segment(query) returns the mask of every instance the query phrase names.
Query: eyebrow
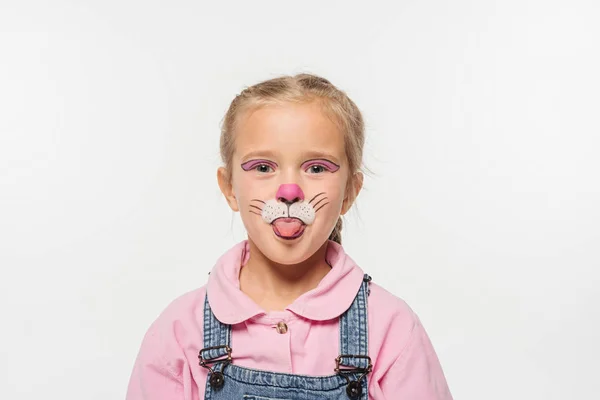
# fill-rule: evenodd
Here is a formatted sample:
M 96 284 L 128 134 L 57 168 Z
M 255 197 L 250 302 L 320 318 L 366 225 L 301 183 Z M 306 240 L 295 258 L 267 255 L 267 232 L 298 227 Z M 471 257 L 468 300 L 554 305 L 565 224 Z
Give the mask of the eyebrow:
M 302 158 L 307 160 L 324 159 L 330 160 L 336 164 L 340 166 L 340 162 L 336 157 L 329 153 L 318 151 L 309 151 L 301 154 Z M 257 151 L 252 151 L 246 154 L 241 158 L 243 163 L 244 162 L 251 159 L 257 157 L 276 158 L 277 154 L 270 150 L 255 150 Z
M 324 159 L 329 160 L 338 165 L 339 167 L 340 163 L 340 162 L 336 157 L 331 154 L 323 152 L 317 151 L 309 151 L 311 152 L 306 152 L 302 154 L 303 158 L 310 159 L 308 160 Z
M 268 150 L 259 150 L 255 151 L 252 151 L 246 154 L 242 157 L 242 160 L 248 160 L 255 157 L 260 157 L 275 158 L 276 156 L 275 152 Z

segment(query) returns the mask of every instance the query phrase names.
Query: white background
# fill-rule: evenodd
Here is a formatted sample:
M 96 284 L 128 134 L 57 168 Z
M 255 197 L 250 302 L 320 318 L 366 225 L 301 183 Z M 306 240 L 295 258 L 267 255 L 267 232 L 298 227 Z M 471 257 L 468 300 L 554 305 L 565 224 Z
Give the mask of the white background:
M 405 1 L 395 2 L 301 1 L 202 2 L 198 1 L 1 1 L 0 13 L 0 353 L 0 399 L 122 399 L 142 337 L 151 322 L 176 297 L 203 284 L 216 258 L 244 236 L 242 224 L 226 205 L 217 188 L 219 123 L 230 101 L 243 87 L 277 75 L 307 72 L 321 74 L 346 91 L 364 111 L 367 125 L 366 165 L 373 170 L 344 229 L 344 245 L 349 254 L 382 285 L 408 302 L 421 318 L 432 339 L 455 399 L 600 399 L 600 231 L 600 121 L 600 5 L 594 1 Z

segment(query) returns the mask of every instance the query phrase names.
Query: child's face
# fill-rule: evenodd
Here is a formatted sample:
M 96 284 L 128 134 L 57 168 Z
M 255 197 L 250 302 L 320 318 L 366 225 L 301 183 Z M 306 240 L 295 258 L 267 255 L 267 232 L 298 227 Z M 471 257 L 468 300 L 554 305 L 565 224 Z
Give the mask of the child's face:
M 362 184 L 362 175 L 353 173 L 351 179 L 345 152 L 344 135 L 335 123 L 324 114 L 317 102 L 303 104 L 287 103 L 256 109 L 239 116 L 235 139 L 235 145 L 230 182 L 226 181 L 226 171 L 221 167 L 218 175 L 221 188 L 233 210 L 239 211 L 249 238 L 267 258 L 275 262 L 283 264 L 294 264 L 304 261 L 312 255 L 325 243 L 339 216 L 349 209 Z

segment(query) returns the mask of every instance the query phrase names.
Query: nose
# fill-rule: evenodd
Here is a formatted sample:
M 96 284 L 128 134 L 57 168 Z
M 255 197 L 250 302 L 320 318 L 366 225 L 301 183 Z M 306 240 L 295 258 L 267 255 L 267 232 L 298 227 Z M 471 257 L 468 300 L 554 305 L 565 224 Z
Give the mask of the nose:
M 281 184 L 276 194 L 277 200 L 288 204 L 304 200 L 304 194 L 300 187 L 296 184 Z

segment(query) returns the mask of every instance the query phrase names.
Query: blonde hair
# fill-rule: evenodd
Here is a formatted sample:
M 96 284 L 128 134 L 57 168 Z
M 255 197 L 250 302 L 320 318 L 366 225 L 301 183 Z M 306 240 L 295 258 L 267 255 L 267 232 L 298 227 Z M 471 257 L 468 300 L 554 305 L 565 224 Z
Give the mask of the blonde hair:
M 342 91 L 336 87 L 326 79 L 315 75 L 303 73 L 292 76 L 283 76 L 267 80 L 246 88 L 232 101 L 224 117 L 221 130 L 220 145 L 221 157 L 231 180 L 232 160 L 235 149 L 235 141 L 234 132 L 240 116 L 246 111 L 274 104 L 279 104 L 285 102 L 306 103 L 317 100 L 323 107 L 324 111 L 334 118 L 344 133 L 345 151 L 350 170 L 349 179 L 357 172 L 361 170 L 364 144 L 364 122 L 361 112 L 353 101 Z M 342 217 L 339 217 L 329 239 L 341 244 Z

